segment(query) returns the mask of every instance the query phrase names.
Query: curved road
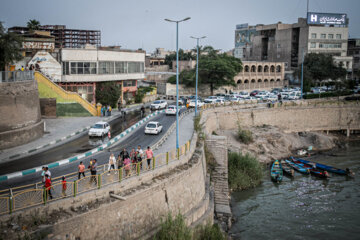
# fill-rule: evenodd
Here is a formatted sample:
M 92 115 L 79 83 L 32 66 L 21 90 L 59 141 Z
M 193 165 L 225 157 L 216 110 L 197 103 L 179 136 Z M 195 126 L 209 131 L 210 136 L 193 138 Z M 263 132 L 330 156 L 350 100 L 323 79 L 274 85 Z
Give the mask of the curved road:
M 174 116 L 167 116 L 163 113 L 156 116 L 148 121 L 156 121 L 160 122 L 163 126 L 163 130 L 160 134 L 156 135 L 144 135 L 144 129 L 146 124 L 143 124 L 140 128 L 136 130 L 130 135 L 124 139 L 120 141 L 111 147 L 93 155 L 71 163 L 63 165 L 50 169 L 53 178 L 68 174 L 77 171 L 77 166 L 81 160 L 87 168 L 89 164 L 90 159 L 94 158 L 98 160 L 98 165 L 101 165 L 107 163 L 111 152 L 113 152 L 116 157 L 119 153 L 124 147 L 130 152 L 131 148 L 135 148 L 140 144 L 144 151 L 146 147 L 155 143 L 165 134 L 168 129 L 176 119 Z M 28 184 L 33 184 L 37 182 L 41 181 L 41 171 L 36 173 L 32 174 L 7 180 L 0 183 L 0 189 L 14 188 L 15 187 Z M 18 166 L 16 171 L 20 171 L 20 166 Z M 35 166 L 41 166 L 42 163 Z M 180 112 L 184 111 L 183 108 Z

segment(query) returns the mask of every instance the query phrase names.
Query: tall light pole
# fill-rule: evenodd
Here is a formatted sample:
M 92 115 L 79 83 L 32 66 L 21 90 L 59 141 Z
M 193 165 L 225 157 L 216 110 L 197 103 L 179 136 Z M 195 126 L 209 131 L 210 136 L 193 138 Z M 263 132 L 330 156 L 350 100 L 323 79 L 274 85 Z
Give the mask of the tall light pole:
M 196 73 L 196 97 L 195 101 L 196 99 L 195 106 L 195 117 L 197 116 L 197 112 L 198 96 L 198 70 L 199 60 L 198 62 L 199 58 L 199 40 L 202 39 L 206 38 L 206 36 L 200 37 L 194 37 L 192 36 L 190 37 L 197 40 L 197 56 Z
M 303 71 L 304 56 L 304 48 L 302 48 L 302 55 L 301 70 L 301 99 L 303 99 L 303 74 L 304 76 Z
M 178 57 L 179 59 L 178 52 L 178 24 L 181 22 L 186 21 L 190 19 L 190 17 L 188 17 L 181 20 L 176 21 L 176 20 L 165 19 L 165 21 L 172 22 L 176 23 L 176 149 L 179 149 L 179 107 L 178 103 L 179 97 L 178 89 L 179 81 L 179 72 Z

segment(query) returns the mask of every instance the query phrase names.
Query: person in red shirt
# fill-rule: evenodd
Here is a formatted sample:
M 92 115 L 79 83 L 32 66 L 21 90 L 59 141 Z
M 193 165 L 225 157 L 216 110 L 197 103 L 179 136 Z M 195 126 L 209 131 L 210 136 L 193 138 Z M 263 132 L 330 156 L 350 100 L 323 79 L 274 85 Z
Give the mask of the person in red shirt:
M 81 161 L 79 165 L 78 166 L 78 178 L 79 180 L 82 174 L 84 178 L 85 176 L 85 166 L 82 161 Z
M 65 179 L 65 176 L 63 176 L 62 179 L 62 196 L 65 197 L 66 197 L 67 183 Z
M 45 177 L 45 186 L 44 186 L 47 193 L 47 196 L 50 196 L 50 200 L 51 199 L 53 198 L 51 192 L 51 188 L 53 188 L 51 182 L 50 177 L 49 179 L 49 175 L 46 174 Z
M 153 157 L 153 152 L 149 146 L 148 146 L 146 151 L 145 152 L 145 153 L 147 160 L 148 169 L 150 170 L 151 161 Z

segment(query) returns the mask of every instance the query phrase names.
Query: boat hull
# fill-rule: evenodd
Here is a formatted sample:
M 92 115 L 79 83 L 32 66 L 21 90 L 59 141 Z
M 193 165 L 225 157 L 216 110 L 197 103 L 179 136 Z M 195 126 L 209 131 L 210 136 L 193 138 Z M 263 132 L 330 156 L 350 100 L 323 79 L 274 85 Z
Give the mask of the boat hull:
M 270 175 L 271 173 L 271 177 L 272 181 L 277 182 L 281 182 L 283 177 L 283 170 L 281 164 L 277 159 L 272 165 Z
M 328 166 L 326 165 L 313 162 L 298 158 L 293 158 L 305 164 L 315 164 L 316 166 L 316 168 L 330 172 L 342 175 L 348 175 L 348 174 L 345 170 L 336 168 L 331 166 Z

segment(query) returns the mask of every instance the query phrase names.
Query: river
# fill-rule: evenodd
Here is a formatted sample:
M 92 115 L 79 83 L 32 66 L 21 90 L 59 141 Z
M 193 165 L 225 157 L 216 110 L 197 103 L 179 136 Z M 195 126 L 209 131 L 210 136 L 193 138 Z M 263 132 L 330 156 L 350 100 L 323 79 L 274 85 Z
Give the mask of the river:
M 305 176 L 297 173 L 293 180 L 284 176 L 283 182 L 279 184 L 273 183 L 270 179 L 269 169 L 265 175 L 262 184 L 253 189 L 232 193 L 231 201 L 233 214 L 236 219 L 230 231 L 230 235 L 235 239 L 347 239 L 360 239 L 360 141 L 346 143 L 345 148 L 334 150 L 313 156 L 311 160 L 344 169 L 348 167 L 356 174 L 354 178 L 332 174 L 330 180 L 322 180 L 312 176 Z

